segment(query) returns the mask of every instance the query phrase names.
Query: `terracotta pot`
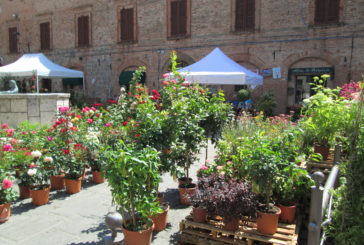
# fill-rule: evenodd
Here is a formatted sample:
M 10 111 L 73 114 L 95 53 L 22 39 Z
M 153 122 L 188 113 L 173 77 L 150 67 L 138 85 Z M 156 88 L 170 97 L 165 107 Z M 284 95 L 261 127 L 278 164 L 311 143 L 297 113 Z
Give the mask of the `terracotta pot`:
M 203 208 L 193 208 L 192 213 L 193 220 L 196 222 L 203 223 L 205 223 L 207 220 L 207 210 Z
M 325 146 L 315 145 L 314 148 L 314 152 L 317 153 L 321 154 L 323 158 L 323 160 L 327 160 L 328 159 L 330 147 Z
M 30 194 L 30 188 L 29 186 L 25 186 L 19 185 L 19 195 L 20 199 L 26 199 L 31 197 Z
M 60 175 L 55 175 L 50 177 L 51 186 L 51 190 L 61 190 L 65 188 L 64 174 Z
M 149 229 L 140 231 L 130 231 L 124 228 L 124 226 L 122 226 L 122 231 L 124 235 L 124 245 L 150 245 L 151 243 L 152 238 L 152 234 L 154 227 L 154 223 Z
M 49 196 L 50 186 L 47 187 L 43 189 L 38 190 L 32 189 L 30 190 L 31 194 L 32 202 L 33 205 L 39 206 L 47 204 L 49 200 Z
M 158 214 L 155 215 L 150 218 L 153 220 L 154 226 L 154 231 L 161 231 L 165 229 L 167 224 L 168 217 L 169 205 L 166 205 L 166 207 L 162 213 Z
M 239 224 L 240 220 L 236 218 L 234 218 L 229 221 L 228 222 L 224 221 L 224 227 L 226 230 L 233 231 L 237 231 L 239 228 Z
M 167 155 L 171 154 L 172 150 L 170 149 L 163 149 L 162 152 Z
M 279 205 L 280 210 L 281 208 L 281 213 L 279 217 L 281 221 L 288 223 L 293 223 L 295 219 L 296 211 L 296 205 L 290 206 Z
M 258 217 L 256 221 L 257 223 L 257 229 L 259 233 L 270 235 L 276 233 L 278 225 L 278 221 L 281 211 L 277 206 L 278 212 L 274 214 L 259 212 L 261 211 L 257 211 L 258 215 Z
M 187 206 L 191 205 L 191 203 L 189 199 L 189 197 L 195 193 L 196 189 L 197 189 L 196 184 L 191 183 L 189 187 L 186 188 L 181 185 L 179 185 L 179 191 L 180 203 L 183 205 L 187 205 Z
M 104 183 L 105 179 L 103 175 L 102 177 L 102 172 L 98 171 L 92 171 L 93 181 L 93 182 L 98 184 L 103 183 Z
M 82 177 L 79 177 L 79 178 L 75 180 L 73 179 L 69 179 L 65 178 L 66 192 L 70 194 L 74 194 L 79 192 L 81 191 Z
M 5 222 L 10 218 L 11 210 L 11 203 L 4 203 L 6 204 L 1 204 L 0 207 L 0 223 L 4 223 Z
M 190 183 L 192 183 L 192 178 L 188 178 L 187 180 L 187 177 L 181 177 L 183 178 L 178 178 L 178 184 L 180 185 Z

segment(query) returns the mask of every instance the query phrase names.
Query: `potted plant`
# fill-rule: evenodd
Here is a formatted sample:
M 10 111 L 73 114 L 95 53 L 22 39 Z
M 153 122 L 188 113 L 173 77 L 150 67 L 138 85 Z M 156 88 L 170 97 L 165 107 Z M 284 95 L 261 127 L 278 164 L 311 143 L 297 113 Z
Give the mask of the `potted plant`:
M 142 245 L 147 245 L 151 243 L 152 233 L 154 226 L 152 221 L 149 217 L 159 212 L 160 210 L 156 201 L 157 189 L 156 189 L 160 179 L 158 168 L 160 161 L 157 150 L 147 147 L 139 149 L 132 144 L 125 144 L 122 140 L 114 146 L 106 146 L 101 148 L 101 157 L 107 164 L 107 177 L 114 201 L 118 206 L 123 219 L 122 229 L 125 237 L 124 242 L 127 245 L 139 244 Z
M 207 207 L 206 209 L 208 199 L 209 197 L 207 191 L 203 189 L 198 188 L 189 198 L 193 208 L 192 211 L 192 217 L 195 222 L 204 223 L 207 221 Z M 201 180 L 200 179 L 198 184 L 200 187 L 200 182 Z
M 305 134 L 309 144 L 314 145 L 314 152 L 322 155 L 323 160 L 327 160 L 330 148 L 334 143 L 336 137 L 343 128 L 344 123 L 350 119 L 346 117 L 350 114 L 348 113 L 349 107 L 347 106 L 348 102 L 338 96 L 340 90 L 333 90 L 323 87 L 329 76 L 330 75 L 322 75 L 320 79 L 319 77 L 314 77 L 314 88 L 315 94 L 309 98 L 304 100 L 305 105 L 304 110 L 306 116 L 303 125 L 305 129 Z
M 66 192 L 70 194 L 74 194 L 80 192 L 81 190 L 82 180 L 84 172 L 84 170 L 86 155 L 85 147 L 83 145 L 79 144 L 71 144 L 69 148 L 67 149 L 63 149 L 63 152 L 66 157 L 67 161 L 65 164 L 65 171 L 66 169 L 65 178 Z
M 13 178 L 7 172 L 4 166 L 0 166 L 0 184 L 1 182 L 0 191 L 0 223 L 6 222 L 9 219 L 11 211 L 11 205 L 12 201 L 16 200 L 16 192 L 12 189 L 13 183 Z
M 238 230 L 240 221 L 244 216 L 244 219 L 250 219 L 256 217 L 257 200 L 256 196 L 252 191 L 252 187 L 251 183 L 245 180 L 227 179 L 220 175 L 212 175 L 209 177 L 203 178 L 199 184 L 207 193 L 207 197 L 205 205 L 209 215 L 217 215 L 224 218 L 225 229 L 232 231 Z
M 32 151 L 31 154 L 33 158 L 33 162 L 29 166 L 27 173 L 31 178 L 30 195 L 32 199 L 32 204 L 39 206 L 47 204 L 49 200 L 50 183 L 48 182 L 49 178 L 49 173 L 45 167 L 44 161 L 45 162 L 47 158 L 43 156 L 43 154 L 39 151 Z
M 276 232 L 278 225 L 278 220 L 281 210 L 277 207 L 270 203 L 274 188 L 277 184 L 277 181 L 280 176 L 280 166 L 283 162 L 280 152 L 272 149 L 272 141 L 257 137 L 253 137 L 251 140 L 259 142 L 257 147 L 252 150 L 250 157 L 246 159 L 246 169 L 249 177 L 253 183 L 253 187 L 254 191 L 260 194 L 262 198 L 262 203 L 258 206 L 257 231 L 264 234 L 273 234 Z

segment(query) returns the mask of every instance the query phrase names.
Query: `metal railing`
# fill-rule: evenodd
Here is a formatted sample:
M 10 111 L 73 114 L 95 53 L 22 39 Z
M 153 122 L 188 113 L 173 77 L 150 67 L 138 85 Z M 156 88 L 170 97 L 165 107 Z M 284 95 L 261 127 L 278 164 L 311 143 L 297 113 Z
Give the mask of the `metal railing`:
M 311 186 L 311 195 L 310 212 L 308 230 L 308 245 L 318 245 L 323 244 L 325 236 L 324 232 L 322 232 L 322 227 L 326 225 L 331 222 L 332 196 L 330 190 L 336 188 L 337 186 L 339 174 L 339 168 L 338 164 L 341 158 L 341 146 L 336 144 L 334 155 L 334 165 L 328 177 L 324 186 L 325 176 L 322 172 L 318 171 L 313 174 L 312 177 L 315 182 L 315 186 Z M 326 209 L 328 209 L 326 217 L 325 218 Z

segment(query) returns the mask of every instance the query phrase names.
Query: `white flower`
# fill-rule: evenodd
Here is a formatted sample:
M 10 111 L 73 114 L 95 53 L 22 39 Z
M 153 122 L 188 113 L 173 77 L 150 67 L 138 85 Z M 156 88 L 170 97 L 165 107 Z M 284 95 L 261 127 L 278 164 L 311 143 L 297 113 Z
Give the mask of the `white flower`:
M 53 162 L 53 158 L 52 157 L 48 157 L 48 156 L 44 158 L 44 162 L 47 162 L 52 163 Z
M 7 138 L 6 137 L 2 137 L 1 136 L 0 141 L 6 142 L 7 140 Z
M 33 169 L 29 169 L 27 172 L 28 175 L 31 176 L 35 175 L 37 171 L 37 169 L 35 168 L 31 168 Z
M 31 156 L 34 158 L 39 158 L 43 155 L 42 154 L 41 152 L 37 150 L 38 151 L 33 151 L 31 152 Z

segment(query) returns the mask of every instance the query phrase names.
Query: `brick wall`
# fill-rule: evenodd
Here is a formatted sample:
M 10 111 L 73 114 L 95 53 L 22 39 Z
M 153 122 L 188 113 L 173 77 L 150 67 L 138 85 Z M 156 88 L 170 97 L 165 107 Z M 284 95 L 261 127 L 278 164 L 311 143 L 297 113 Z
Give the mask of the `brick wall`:
M 287 87 L 295 86 L 293 81 L 288 78 L 289 69 L 295 67 L 313 67 L 324 64 L 335 68 L 335 77 L 332 82 L 332 86 L 340 85 L 350 80 L 359 80 L 363 71 L 364 40 L 364 4 L 362 0 L 341 0 L 340 23 L 327 26 L 314 26 L 314 0 L 303 1 L 299 0 L 286 1 L 282 0 L 256 0 L 255 31 L 247 33 L 233 33 L 233 5 L 235 0 L 191 0 L 191 34 L 188 38 L 177 40 L 167 40 L 167 0 L 130 0 L 126 1 L 116 0 L 101 1 L 91 0 L 61 0 L 2 0 L 0 4 L 0 32 L 2 37 L 7 37 L 7 27 L 18 26 L 21 52 L 39 52 L 39 22 L 45 18 L 51 21 L 52 39 L 52 50 L 44 53 L 53 61 L 67 67 L 80 67 L 85 73 L 87 94 L 92 97 L 109 98 L 117 96 L 119 92 L 118 77 L 125 68 L 143 65 L 147 67 L 147 83 L 149 87 L 160 87 L 159 79 L 168 65 L 169 52 L 175 48 L 185 61 L 196 61 L 208 54 L 214 47 L 219 47 L 228 55 L 238 62 L 261 70 L 274 67 L 282 67 L 282 79 L 265 78 L 263 87 L 257 88 L 255 95 L 271 89 L 275 91 L 278 104 L 277 112 L 284 112 L 290 99 L 287 95 Z M 124 6 L 135 6 L 137 14 L 137 42 L 130 44 L 118 44 L 118 12 Z M 91 20 L 91 46 L 87 48 L 76 48 L 75 24 L 77 15 L 90 12 Z M 0 38 L 0 54 L 6 64 L 16 60 L 21 54 L 8 54 L 8 38 Z M 18 18 L 12 18 L 10 13 L 17 13 Z M 234 88 L 227 88 L 231 95 Z M 56 86 L 60 91 L 63 86 Z

